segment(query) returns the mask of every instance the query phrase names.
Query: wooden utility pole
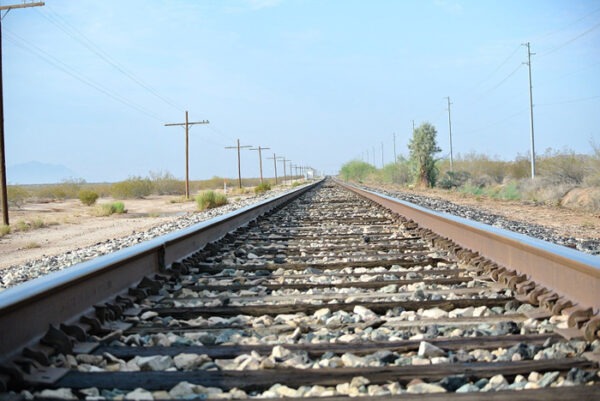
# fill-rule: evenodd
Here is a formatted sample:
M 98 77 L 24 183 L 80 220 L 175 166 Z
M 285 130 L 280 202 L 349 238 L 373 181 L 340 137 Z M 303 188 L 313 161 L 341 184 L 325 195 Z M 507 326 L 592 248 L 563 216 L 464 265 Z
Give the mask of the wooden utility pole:
M 293 181 L 293 173 L 291 160 L 288 160 L 290 175 L 290 181 Z
M 252 148 L 249 150 L 258 150 L 259 158 L 260 175 L 260 179 L 261 185 L 263 182 L 263 178 L 262 159 L 262 155 L 261 151 L 270 149 L 271 148 L 266 148 L 259 146 L 256 148 Z
M 2 221 L 3 225 L 9 225 L 8 194 L 7 188 L 6 167 L 5 155 L 4 126 L 3 90 L 2 51 L 2 29 L 1 22 L 3 18 L 11 9 L 26 8 L 31 7 L 44 6 L 44 2 L 38 2 L 26 3 L 19 4 L 0 6 L 0 185 L 2 212 Z M 6 9 L 6 13 L 2 17 L 2 11 Z
M 450 97 L 446 97 L 448 105 L 448 113 L 449 131 L 450 151 L 450 171 L 453 171 L 453 147 L 452 143 L 451 116 L 451 104 Z
M 530 43 L 528 42 L 522 45 L 527 47 L 528 57 L 528 61 L 524 64 L 527 64 L 528 68 L 529 76 L 529 88 L 530 110 L 530 126 L 531 154 L 530 156 L 531 160 L 531 178 L 534 179 L 535 177 L 536 170 L 534 133 L 534 124 L 533 107 L 532 86 L 531 63 L 531 56 L 536 54 L 531 52 L 530 47 Z
M 189 122 L 188 116 L 188 112 L 186 109 L 185 114 L 185 122 L 181 123 L 168 123 L 163 126 L 181 126 L 185 127 L 185 193 L 186 199 L 189 199 L 189 127 L 193 125 L 202 124 L 209 124 L 209 120 L 205 120 L 196 122 Z
M 286 167 L 286 163 L 287 161 L 285 157 L 280 157 L 277 159 L 283 163 L 284 174 L 283 179 L 283 185 L 285 185 L 285 181 L 287 177 Z
M 273 157 L 271 158 L 266 158 L 268 159 L 272 159 L 274 162 L 274 167 L 275 181 L 275 185 L 279 184 L 278 183 L 277 170 L 277 158 L 275 153 L 273 153 Z
M 238 170 L 238 182 L 240 190 L 242 188 L 241 171 L 241 160 L 240 149 L 243 148 L 249 148 L 253 147 L 250 145 L 246 145 L 242 146 L 240 145 L 240 141 L 241 140 L 237 139 L 237 146 L 231 147 L 225 147 L 225 149 L 237 149 Z

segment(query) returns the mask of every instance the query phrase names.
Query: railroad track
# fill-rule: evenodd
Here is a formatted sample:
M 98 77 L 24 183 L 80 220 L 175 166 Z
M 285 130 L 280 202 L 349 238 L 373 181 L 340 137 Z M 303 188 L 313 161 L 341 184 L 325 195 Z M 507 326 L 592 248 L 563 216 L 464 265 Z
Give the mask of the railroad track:
M 340 399 L 357 396 L 427 400 L 523 399 L 570 400 L 600 399 L 598 312 L 600 291 L 592 294 L 600 277 L 595 259 L 571 254 L 553 254 L 547 245 L 537 248 L 518 237 L 503 237 L 497 231 L 456 233 L 462 221 L 431 222 L 432 216 L 417 208 L 401 217 L 388 209 L 410 207 L 357 189 L 352 191 L 328 179 L 290 203 L 295 194 L 284 195 L 273 204 L 264 204 L 83 267 L 67 273 L 3 293 L 0 299 L 0 347 L 5 356 L 0 372 L 4 400 L 53 398 L 125 400 L 270 397 Z M 538 263 L 550 263 L 581 283 L 575 293 L 558 272 L 540 274 Z M 513 259 L 527 253 L 525 267 Z M 49 330 L 40 332 L 40 326 L 54 323 Z M 441 236 L 424 227 L 432 224 Z M 451 231 L 453 241 L 444 238 Z M 36 300 L 24 295 L 30 291 Z

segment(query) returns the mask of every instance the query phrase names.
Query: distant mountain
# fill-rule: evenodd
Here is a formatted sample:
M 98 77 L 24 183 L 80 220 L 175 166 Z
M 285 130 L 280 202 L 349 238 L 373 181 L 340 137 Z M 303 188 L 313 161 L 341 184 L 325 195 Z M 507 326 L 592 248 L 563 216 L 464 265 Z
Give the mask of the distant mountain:
M 8 166 L 7 167 L 7 182 L 10 184 L 36 184 L 59 183 L 67 179 L 78 178 L 77 173 L 65 166 L 45 163 L 34 161 Z

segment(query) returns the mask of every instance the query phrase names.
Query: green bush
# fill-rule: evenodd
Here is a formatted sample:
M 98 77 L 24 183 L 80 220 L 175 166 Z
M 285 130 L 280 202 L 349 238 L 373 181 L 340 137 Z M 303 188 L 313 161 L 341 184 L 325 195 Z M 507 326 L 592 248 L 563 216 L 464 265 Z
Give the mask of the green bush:
M 270 190 L 271 190 L 271 186 L 268 182 L 264 182 L 262 183 L 261 183 L 254 188 L 254 192 L 257 194 L 265 193 L 266 192 Z
M 127 212 L 125 206 L 123 202 L 114 202 L 112 203 L 108 203 L 97 205 L 95 209 L 93 214 L 98 217 L 106 217 L 116 213 L 117 214 L 122 214 Z
M 345 163 L 340 170 L 340 175 L 343 180 L 352 180 L 356 181 L 361 182 L 370 174 L 374 173 L 376 170 L 376 168 L 370 164 L 359 160 L 352 160 L 352 161 Z
M 125 208 L 125 206 L 123 202 L 113 202 L 112 205 L 113 212 L 118 214 L 122 214 L 127 212 Z
M 127 180 L 121 182 L 115 183 L 111 186 L 111 194 L 114 198 L 127 199 L 140 199 L 153 193 L 153 185 L 149 178 L 135 177 L 136 176 L 128 178 Z
M 89 190 L 81 190 L 79 193 L 78 197 L 79 199 L 82 203 L 83 204 L 87 206 L 91 206 L 95 204 L 99 196 L 96 192 Z
M 445 189 L 450 189 L 459 187 L 465 184 L 469 180 L 470 176 L 469 172 L 463 171 L 447 171 L 442 177 L 436 184 L 436 186 Z
M 228 203 L 227 198 L 224 194 L 213 192 L 215 191 L 206 191 L 196 196 L 196 202 L 199 210 L 204 210 L 218 207 L 224 205 Z

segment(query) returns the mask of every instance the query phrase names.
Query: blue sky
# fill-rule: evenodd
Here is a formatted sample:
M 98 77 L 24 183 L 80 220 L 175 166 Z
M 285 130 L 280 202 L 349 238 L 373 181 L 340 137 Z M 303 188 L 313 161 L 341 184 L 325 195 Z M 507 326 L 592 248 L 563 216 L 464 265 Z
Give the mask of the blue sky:
M 243 145 L 269 147 L 264 156 L 275 154 L 335 174 L 342 164 L 354 158 L 374 157 L 380 166 L 382 142 L 386 164 L 393 159 L 393 132 L 398 154 L 406 154 L 413 123 L 430 122 L 436 127 L 443 156 L 449 154 L 446 95 L 452 99 L 453 154 L 475 152 L 507 159 L 529 152 L 529 103 L 526 48 L 520 44 L 531 42 L 537 152 L 550 148 L 591 152 L 590 141 L 600 142 L 600 1 L 587 0 L 471 1 L 234 0 L 230 1 L 149 0 L 47 0 L 45 7 L 13 10 L 2 20 L 3 40 L 6 157 L 10 182 L 10 166 L 31 161 L 65 165 L 89 182 L 121 180 L 133 175 L 147 175 L 149 171 L 168 171 L 181 178 L 184 174 L 184 129 L 162 124 L 183 121 L 185 109 L 190 111 L 190 121 L 209 119 L 210 125 L 193 127 L 190 132 L 190 174 L 192 179 L 237 175 L 236 152 L 224 149 L 240 138 Z M 243 176 L 258 176 L 258 153 L 246 149 L 242 154 Z M 264 159 L 265 176 L 273 176 L 273 161 Z M 2 0 L 1 5 L 19 2 Z

